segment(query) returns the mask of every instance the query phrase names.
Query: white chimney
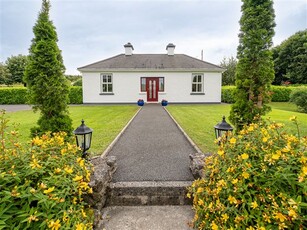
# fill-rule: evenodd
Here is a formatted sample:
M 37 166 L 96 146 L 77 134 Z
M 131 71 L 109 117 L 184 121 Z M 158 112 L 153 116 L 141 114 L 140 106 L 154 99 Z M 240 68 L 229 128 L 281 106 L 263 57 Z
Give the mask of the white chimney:
M 129 41 L 128 43 L 124 45 L 125 49 L 125 55 L 127 56 L 131 56 L 132 54 L 132 52 L 134 49 L 131 43 Z
M 167 52 L 167 53 L 169 56 L 173 56 L 174 54 L 175 45 L 173 43 L 169 43 L 166 48 Z

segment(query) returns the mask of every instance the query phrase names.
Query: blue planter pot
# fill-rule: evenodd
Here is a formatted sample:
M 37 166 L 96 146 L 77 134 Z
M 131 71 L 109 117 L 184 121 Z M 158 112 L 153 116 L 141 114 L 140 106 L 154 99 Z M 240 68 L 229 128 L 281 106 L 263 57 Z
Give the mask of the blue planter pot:
M 168 102 L 167 101 L 163 101 L 161 102 L 162 106 L 167 106 Z
M 139 101 L 137 102 L 138 106 L 143 106 L 144 105 L 144 101 Z

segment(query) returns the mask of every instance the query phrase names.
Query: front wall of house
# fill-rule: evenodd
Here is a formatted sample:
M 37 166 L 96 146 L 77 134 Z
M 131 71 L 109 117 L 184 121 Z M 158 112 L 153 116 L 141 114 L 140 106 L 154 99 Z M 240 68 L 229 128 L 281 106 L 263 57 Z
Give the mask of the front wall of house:
M 112 73 L 113 87 L 113 94 L 101 94 L 101 81 L 100 76 L 101 72 L 95 73 L 84 72 L 82 77 L 83 83 L 83 103 L 135 103 L 139 99 L 144 99 L 145 103 L 147 100 L 147 92 L 141 92 L 141 77 L 164 77 L 164 82 L 165 88 L 164 92 L 158 92 L 158 99 L 159 103 L 163 99 L 167 99 L 170 103 L 174 102 L 179 103 L 187 103 L 191 102 L 198 103 L 221 103 L 221 73 L 203 73 L 203 95 L 191 95 L 192 91 L 192 73 L 177 73 L 179 72 L 162 73 L 153 72 L 145 73 L 136 72 L 126 73 L 118 72 Z

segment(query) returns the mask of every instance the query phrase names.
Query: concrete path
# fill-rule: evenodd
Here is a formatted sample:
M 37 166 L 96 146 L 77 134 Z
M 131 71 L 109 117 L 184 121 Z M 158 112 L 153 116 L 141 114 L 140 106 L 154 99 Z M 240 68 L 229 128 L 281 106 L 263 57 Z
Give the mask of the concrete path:
M 18 111 L 31 110 L 32 107 L 29 105 L 20 104 L 18 105 L 0 105 L 0 110 L 4 110 L 3 109 L 7 111 L 8 112 L 14 112 Z
M 196 152 L 160 104 L 147 104 L 141 110 L 108 154 L 110 156 L 116 156 L 118 167 L 112 180 L 116 182 L 123 181 L 192 181 L 193 177 L 189 168 L 189 154 Z
M 114 206 L 112 207 L 108 207 L 104 209 L 105 227 L 106 230 L 189 230 L 191 229 L 188 224 L 192 221 L 194 215 L 191 206 Z

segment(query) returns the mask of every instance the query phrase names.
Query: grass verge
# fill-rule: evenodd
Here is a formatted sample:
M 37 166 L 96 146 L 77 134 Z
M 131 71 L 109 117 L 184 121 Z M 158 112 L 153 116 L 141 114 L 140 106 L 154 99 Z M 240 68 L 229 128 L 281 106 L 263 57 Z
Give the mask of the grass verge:
M 102 153 L 118 134 L 133 116 L 139 108 L 134 105 L 117 105 L 113 106 L 105 105 L 103 106 L 71 106 L 69 109 L 71 117 L 73 121 L 73 127 L 76 128 L 81 124 L 81 120 L 84 119 L 86 125 L 94 130 L 93 133 L 92 145 L 90 151 L 93 155 L 97 155 Z M 7 115 L 10 121 L 11 125 L 15 123 L 16 124 L 21 135 L 20 140 L 23 144 L 30 140 L 30 128 L 36 125 L 36 121 L 38 120 L 39 114 L 32 111 L 19 111 L 17 112 L 8 112 Z
M 222 120 L 222 116 L 224 115 L 228 118 L 229 114 L 231 105 L 229 104 L 206 104 L 202 105 L 169 105 L 167 109 L 190 137 L 200 149 L 204 152 L 213 152 L 217 151 L 217 145 L 213 143 L 215 139 L 214 132 L 214 126 Z M 285 102 L 275 102 L 270 104 L 273 110 L 264 118 L 270 118 L 271 122 L 272 121 L 280 122 L 285 124 L 285 129 L 291 133 L 297 134 L 297 127 L 288 119 L 292 116 L 297 116 L 300 124 L 300 130 L 301 136 L 307 136 L 307 114 L 297 112 L 296 106 L 292 104 Z M 227 123 L 230 121 L 227 118 Z

